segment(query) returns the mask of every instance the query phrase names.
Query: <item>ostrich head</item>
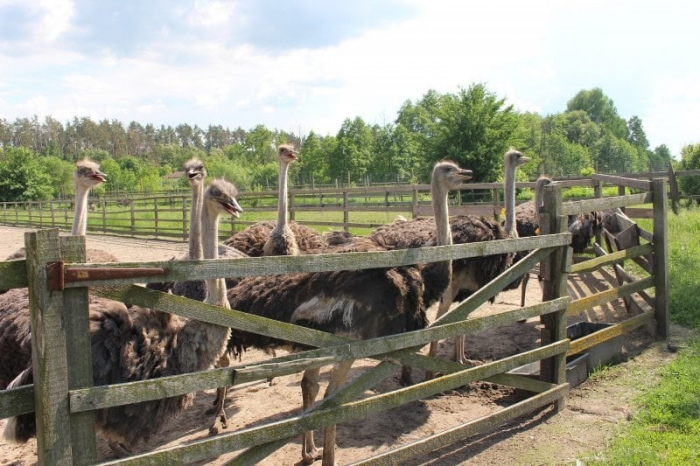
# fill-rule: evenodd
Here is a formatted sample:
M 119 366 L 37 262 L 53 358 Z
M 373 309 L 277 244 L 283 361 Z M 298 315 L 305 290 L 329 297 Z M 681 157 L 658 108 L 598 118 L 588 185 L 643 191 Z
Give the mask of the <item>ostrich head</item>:
M 185 173 L 188 182 L 191 186 L 195 184 L 201 183 L 206 176 L 207 176 L 207 172 L 202 161 L 195 157 L 190 159 L 184 164 Z
M 242 209 L 236 200 L 237 190 L 234 185 L 222 179 L 216 179 L 211 181 L 210 185 L 205 193 L 205 201 L 208 208 L 219 214 L 227 213 L 239 219 Z
M 471 179 L 472 170 L 462 169 L 456 164 L 450 161 L 441 161 L 435 165 L 432 176 L 433 182 L 439 184 L 440 187 L 445 190 L 451 190 L 458 189 L 463 182 Z
M 290 144 L 282 144 L 278 146 L 277 153 L 278 159 L 280 163 L 286 164 L 290 164 L 295 161 L 299 160 L 298 152 L 294 150 L 293 146 Z
M 512 167 L 513 170 L 519 166 L 527 163 L 530 159 L 522 154 L 521 152 L 511 148 L 508 152 L 505 153 L 504 158 L 504 162 L 506 167 Z
M 76 162 L 76 170 L 74 174 L 74 178 L 77 185 L 82 187 L 88 189 L 98 186 L 103 182 L 106 181 L 106 175 L 99 170 L 99 164 L 86 159 Z

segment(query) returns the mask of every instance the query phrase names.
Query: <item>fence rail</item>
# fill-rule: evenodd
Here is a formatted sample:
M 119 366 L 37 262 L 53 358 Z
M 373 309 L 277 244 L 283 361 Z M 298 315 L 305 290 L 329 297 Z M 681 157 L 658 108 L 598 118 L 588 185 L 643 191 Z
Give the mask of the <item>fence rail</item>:
M 650 183 L 651 193 L 634 194 L 579 202 L 563 203 L 561 185 L 547 187 L 541 217 L 542 236 L 374 253 L 359 253 L 290 257 L 267 257 L 245 260 L 162 261 L 115 264 L 85 264 L 85 237 L 59 237 L 56 228 L 25 234 L 26 260 L 0 264 L 0 271 L 15 271 L 22 279 L 0 272 L 0 289 L 24 286 L 30 287 L 33 348 L 34 386 L 0 392 L 0 418 L 35 411 L 39 427 L 37 449 L 40 464 L 93 464 L 97 462 L 94 421 L 96 410 L 214 388 L 232 383 L 238 385 L 363 356 L 382 362 L 306 413 L 169 448 L 118 460 L 119 464 L 185 463 L 206 461 L 227 452 L 245 449 L 234 461 L 240 464 L 255 464 L 304 431 L 379 413 L 480 379 L 533 392 L 527 400 L 362 461 L 399 462 L 462 439 L 551 403 L 561 410 L 567 391 L 565 357 L 655 320 L 659 334 L 666 338 L 668 329 L 665 219 L 666 211 L 665 181 L 657 178 Z M 425 329 L 360 342 L 309 329 L 142 288 L 133 282 L 171 281 L 387 267 L 516 252 L 530 251 L 525 257 Z M 79 355 L 90 354 L 90 339 L 87 329 L 88 289 L 93 294 L 216 324 L 318 347 L 312 350 L 263 361 L 156 379 L 95 387 L 89 374 L 92 362 Z M 655 212 L 654 231 L 645 236 L 653 240 L 572 265 L 568 216 L 582 209 L 597 209 L 601 206 L 623 207 L 642 200 L 652 200 Z M 451 361 L 424 356 L 416 351 L 428 342 L 479 331 L 539 316 L 544 326 L 539 347 L 470 368 Z M 567 314 L 578 313 L 605 302 L 639 293 L 654 287 L 654 296 L 644 300 L 642 312 L 609 328 L 572 343 L 566 336 Z M 651 256 L 653 273 L 648 276 L 572 302 L 566 292 L 567 275 L 619 265 L 622 260 Z M 543 303 L 482 317 L 466 318 L 469 314 L 539 262 L 544 282 Z M 397 372 L 400 364 L 444 374 L 437 379 L 357 400 L 368 389 Z M 540 380 L 507 373 L 514 368 L 540 360 Z M 126 270 L 127 276 L 103 278 L 105 270 Z M 61 273 L 63 288 L 48 284 L 53 273 Z M 57 272 L 47 269 L 48 261 L 64 264 Z M 136 278 L 127 274 L 135 269 L 143 272 Z

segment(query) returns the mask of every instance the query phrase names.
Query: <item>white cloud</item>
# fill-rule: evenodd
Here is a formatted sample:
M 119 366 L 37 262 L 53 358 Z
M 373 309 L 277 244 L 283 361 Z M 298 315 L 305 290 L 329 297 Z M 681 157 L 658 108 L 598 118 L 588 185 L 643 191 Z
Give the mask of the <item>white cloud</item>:
M 49 42 L 54 41 L 59 38 L 62 34 L 71 28 L 71 21 L 75 13 L 75 6 L 73 0 L 40 0 L 38 5 L 40 12 L 40 19 L 34 32 L 36 37 Z

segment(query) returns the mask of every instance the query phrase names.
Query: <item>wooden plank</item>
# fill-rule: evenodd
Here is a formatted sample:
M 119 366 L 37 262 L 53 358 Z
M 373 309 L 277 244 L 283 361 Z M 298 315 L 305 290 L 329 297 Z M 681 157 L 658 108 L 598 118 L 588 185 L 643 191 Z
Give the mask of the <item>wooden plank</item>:
M 653 309 L 625 320 L 624 321 L 575 340 L 571 341 L 567 356 L 578 354 L 596 345 L 622 335 L 654 320 L 654 312 Z
M 468 215 L 492 217 L 495 215 L 494 212 L 498 213 L 493 204 L 485 205 L 476 205 L 464 204 L 466 205 L 450 206 L 450 215 Z M 433 208 L 429 205 L 421 205 L 415 206 L 417 207 L 412 213 L 417 216 L 433 216 Z
M 309 429 L 315 429 L 329 425 L 359 419 L 449 390 L 511 370 L 524 364 L 567 352 L 569 340 L 559 342 L 516 355 L 451 374 L 408 387 L 334 407 L 320 409 L 284 420 L 262 426 L 258 426 L 191 442 L 185 445 L 165 449 L 155 452 L 103 463 L 104 465 L 113 464 L 132 465 L 160 463 L 164 464 L 189 463 L 210 459 L 225 453 L 263 443 L 297 436 Z M 334 396 L 323 401 L 327 404 L 334 402 Z
M 34 410 L 34 391 L 33 384 L 12 389 L 4 390 L 0 391 L 0 419 L 16 416 L 33 412 Z
M 672 210 L 677 216 L 679 213 L 679 200 L 680 198 L 679 189 L 675 173 L 674 174 L 673 164 L 669 164 L 668 175 L 670 190 L 670 195 L 672 203 Z
M 617 273 L 626 283 L 632 283 L 639 279 L 633 276 L 623 269 L 619 264 L 615 264 L 614 267 Z M 640 297 L 642 297 L 652 308 L 655 304 L 654 299 L 650 297 L 647 293 L 643 291 L 639 291 L 638 293 Z
M 623 285 L 617 288 L 610 289 L 584 298 L 572 301 L 567 312 L 568 315 L 575 315 L 587 309 L 597 306 L 605 304 L 611 301 L 622 297 L 654 286 L 654 277 L 647 277 L 636 282 Z
M 654 250 L 653 271 L 656 303 L 655 308 L 656 312 L 657 332 L 660 337 L 665 339 L 669 338 L 670 319 L 668 305 L 668 298 L 669 280 L 667 267 L 668 253 L 667 201 L 666 182 L 666 178 L 657 178 L 653 180 L 653 204 L 654 208 L 653 237 Z
M 372 457 L 351 464 L 355 466 L 374 465 L 393 465 L 406 463 L 415 458 L 466 439 L 477 434 L 488 431 L 496 427 L 563 398 L 567 395 L 569 388 L 568 384 L 551 386 L 549 390 L 477 419 L 462 424 L 412 443 L 402 446 Z
M 653 251 L 653 246 L 650 244 L 644 244 L 624 250 L 612 253 L 605 253 L 605 255 L 578 263 L 572 265 L 568 273 L 578 273 L 591 272 L 607 265 L 611 265 L 623 260 L 647 254 Z M 604 252 L 601 248 L 599 251 Z
M 526 238 L 498 240 L 448 246 L 436 246 L 381 252 L 365 252 L 357 253 L 267 257 L 250 258 L 245 260 L 229 259 L 190 261 L 171 261 L 91 264 L 80 265 L 86 268 L 121 268 L 158 267 L 167 269 L 168 273 L 163 276 L 140 279 L 144 282 L 199 280 L 211 278 L 255 276 L 296 273 L 321 272 L 336 270 L 356 270 L 372 268 L 391 267 L 505 253 L 542 248 L 550 248 L 570 244 L 569 232 L 555 235 L 542 235 Z M 67 288 L 81 286 L 104 286 L 130 283 L 134 280 L 124 278 L 118 279 L 84 281 L 79 283 L 66 283 Z
M 637 179 L 618 176 L 610 175 L 597 174 L 593 174 L 591 178 L 595 181 L 600 181 L 621 186 L 648 191 L 651 191 L 651 182 Z
M 652 193 L 642 193 L 640 194 L 633 194 L 622 196 L 618 196 L 606 197 L 598 199 L 590 199 L 578 201 L 571 201 L 563 203 L 562 214 L 567 215 L 571 215 L 585 212 L 589 212 L 601 210 L 612 209 L 619 207 L 629 206 L 650 203 L 652 200 Z
M 73 460 L 70 435 L 65 434 L 71 431 L 68 401 L 68 373 L 63 315 L 63 294 L 59 292 L 48 292 L 46 262 L 61 260 L 58 229 L 25 233 L 25 246 L 27 254 L 27 264 L 30 314 L 32 333 L 32 344 L 35 408 L 37 423 L 37 452 L 39 464 L 71 464 Z
M 18 260 L 12 261 L 0 262 L 0 290 L 7 290 L 15 288 L 20 288 L 27 287 L 27 273 L 26 260 Z
M 92 354 L 90 334 L 88 288 L 76 288 L 67 290 L 63 294 L 63 314 L 66 338 L 66 349 L 68 358 L 71 362 L 68 366 L 68 390 L 93 386 L 92 358 L 83 356 Z M 92 410 L 84 413 L 72 414 L 70 422 L 71 430 L 70 434 L 73 453 L 73 465 L 85 465 L 97 463 L 97 453 L 95 429 L 95 414 Z M 72 262 L 76 261 L 84 262 L 86 258 L 85 236 L 69 236 L 60 238 L 61 254 L 64 260 Z
M 117 406 L 209 389 L 229 384 L 236 385 L 290 374 L 311 368 L 332 364 L 345 360 L 373 357 L 394 359 L 402 363 L 409 362 L 393 352 L 404 349 L 420 347 L 432 341 L 464 334 L 479 332 L 529 318 L 566 310 L 569 300 L 568 296 L 559 299 L 524 308 L 520 308 L 496 314 L 433 327 L 423 330 L 359 341 L 330 335 L 333 343 L 325 348 L 305 351 L 252 364 L 244 364 L 192 374 L 186 374 L 149 380 L 75 390 L 70 391 L 71 412 L 81 412 L 87 410 Z M 312 331 L 312 336 L 300 341 L 313 346 L 324 344 L 328 345 L 328 335 L 320 332 L 323 336 L 320 340 L 315 338 Z M 277 337 L 275 332 L 261 326 L 257 333 Z M 439 370 L 444 372 L 452 370 L 441 364 Z M 284 327 L 291 325 L 275 322 L 271 328 L 278 324 Z M 420 363 L 420 368 L 427 368 Z

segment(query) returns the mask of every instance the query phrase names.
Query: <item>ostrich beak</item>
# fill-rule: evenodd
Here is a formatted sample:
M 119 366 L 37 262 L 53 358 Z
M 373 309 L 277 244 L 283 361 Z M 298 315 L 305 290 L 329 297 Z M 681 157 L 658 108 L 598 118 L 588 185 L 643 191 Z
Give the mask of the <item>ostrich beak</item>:
M 462 182 L 467 181 L 471 179 L 473 174 L 472 170 L 465 169 L 461 169 L 459 173 L 460 174 L 455 175 L 458 181 L 459 180 L 464 181 Z
M 233 217 L 238 218 L 240 217 L 240 214 L 243 210 L 236 200 L 231 198 L 231 202 L 222 202 L 222 204 L 227 212 L 233 216 Z
M 106 180 L 106 176 L 105 174 L 101 172 L 98 172 L 93 174 L 90 176 L 94 179 L 100 180 L 101 182 L 105 182 Z

